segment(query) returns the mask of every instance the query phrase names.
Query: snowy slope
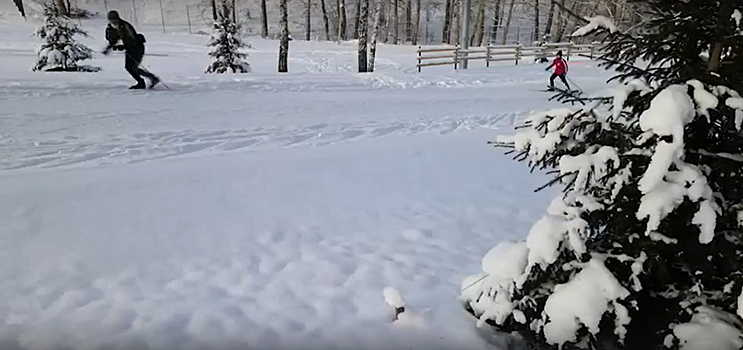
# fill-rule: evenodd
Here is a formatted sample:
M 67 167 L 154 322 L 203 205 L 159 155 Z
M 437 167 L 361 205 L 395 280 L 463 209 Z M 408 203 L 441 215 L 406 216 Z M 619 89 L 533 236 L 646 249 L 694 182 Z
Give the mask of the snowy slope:
M 131 92 L 121 56 L 98 57 L 90 63 L 105 68 L 101 73 L 31 73 L 34 45 L 29 24 L 0 24 L 0 124 L 0 301 L 0 349 L 178 349 L 233 348 L 270 349 L 317 348 L 493 349 L 498 340 L 484 337 L 490 330 L 478 330 L 456 299 L 462 279 L 480 266 L 480 258 L 499 241 L 521 237 L 542 212 L 549 194 L 531 193 L 544 180 L 485 144 L 528 112 L 553 105 L 540 90 L 547 82 L 542 66 L 480 68 L 454 73 L 449 66 L 414 74 L 414 54 L 410 48 L 381 46 L 379 72 L 367 75 L 354 74 L 354 46 L 292 42 L 289 75 L 274 74 L 278 44 L 272 41 L 254 41 L 250 58 L 255 74 L 217 77 L 201 74 L 208 63 L 204 36 L 148 32 L 147 67 L 160 74 L 173 91 Z M 576 62 L 570 71 L 585 90 L 601 85 L 604 76 L 589 62 Z M 393 286 L 405 298 L 407 315 L 392 323 L 394 309 L 385 302 L 384 289 Z M 85 42 L 96 48 L 102 47 L 102 22 L 82 22 L 94 36 Z

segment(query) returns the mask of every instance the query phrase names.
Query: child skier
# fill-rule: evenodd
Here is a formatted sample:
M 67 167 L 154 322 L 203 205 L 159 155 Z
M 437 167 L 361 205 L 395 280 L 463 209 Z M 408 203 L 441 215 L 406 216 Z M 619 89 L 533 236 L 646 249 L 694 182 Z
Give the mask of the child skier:
M 561 50 L 557 52 L 557 57 L 553 61 L 551 65 L 545 69 L 547 71 L 554 66 L 555 70 L 550 78 L 550 88 L 554 89 L 554 81 L 556 77 L 560 77 L 561 80 L 569 91 L 570 87 L 566 79 L 566 75 L 568 70 L 568 66 L 567 61 L 562 58 L 562 52 Z
M 160 82 L 158 77 L 151 73 L 139 67 L 145 51 L 145 39 L 142 34 L 138 34 L 131 24 L 121 19 L 117 11 L 110 11 L 107 15 L 109 23 L 106 29 L 106 38 L 109 42 L 108 46 L 104 49 L 103 54 L 108 54 L 112 49 L 125 51 L 125 70 L 137 81 L 136 85 L 130 87 L 130 89 L 144 89 L 146 86 L 142 76 L 147 77 L 150 81 L 150 89 Z M 117 45 L 120 39 L 123 45 Z

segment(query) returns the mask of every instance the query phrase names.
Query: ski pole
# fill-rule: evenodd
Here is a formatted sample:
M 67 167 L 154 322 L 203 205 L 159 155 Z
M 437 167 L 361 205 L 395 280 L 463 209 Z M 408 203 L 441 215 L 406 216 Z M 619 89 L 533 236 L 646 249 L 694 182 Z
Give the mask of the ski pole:
M 573 81 L 570 77 L 566 75 L 567 78 L 570 82 L 572 84 L 582 93 L 583 91 L 581 87 L 580 89 L 580 86 Z

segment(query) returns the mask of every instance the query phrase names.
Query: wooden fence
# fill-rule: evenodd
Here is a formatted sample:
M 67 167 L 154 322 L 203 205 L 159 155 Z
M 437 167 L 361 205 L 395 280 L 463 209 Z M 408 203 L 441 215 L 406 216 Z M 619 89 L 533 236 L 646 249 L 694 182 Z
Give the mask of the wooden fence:
M 417 54 L 417 68 L 419 73 L 423 67 L 451 65 L 457 70 L 463 61 L 477 61 L 484 60 L 486 67 L 490 67 L 490 62 L 513 61 L 516 66 L 523 58 L 531 58 L 535 59 L 548 58 L 555 55 L 557 51 L 562 50 L 565 58 L 569 61 L 571 56 L 580 56 L 592 59 L 600 53 L 600 46 L 596 43 L 581 45 L 570 43 L 551 43 L 540 46 L 530 47 L 519 45 L 475 47 L 464 50 L 456 46 L 428 48 L 418 47 Z

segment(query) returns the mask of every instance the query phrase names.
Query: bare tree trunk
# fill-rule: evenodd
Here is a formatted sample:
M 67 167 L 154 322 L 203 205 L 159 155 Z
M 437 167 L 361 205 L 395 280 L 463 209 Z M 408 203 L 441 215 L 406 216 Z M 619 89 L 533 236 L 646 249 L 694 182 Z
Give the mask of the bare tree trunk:
M 361 7 L 359 19 L 359 26 L 358 49 L 358 65 L 359 73 L 364 73 L 368 71 L 367 52 L 368 23 L 368 14 L 369 0 L 360 0 L 361 4 Z
M 418 44 L 418 40 L 420 28 L 420 22 L 421 4 L 421 0 L 416 0 L 416 9 L 414 25 L 413 30 L 412 42 L 413 46 Z
M 382 4 L 383 0 L 376 0 L 376 6 L 374 14 L 374 21 L 372 33 L 371 40 L 370 56 L 368 64 L 368 72 L 373 72 L 375 66 L 376 48 L 378 37 L 380 31 L 380 27 Z
M 267 11 L 267 7 L 266 0 L 261 0 L 261 37 L 263 38 L 267 38 L 268 36 L 268 28 Z
M 312 40 L 311 39 L 311 0 L 306 0 L 307 4 L 305 16 L 305 28 L 306 26 L 305 39 L 308 41 Z
M 361 12 L 361 8 L 362 4 L 361 4 L 363 0 L 357 0 L 356 5 L 356 15 L 354 23 L 354 26 L 353 39 L 359 39 L 359 29 Z
M 496 0 L 494 9 L 493 10 L 493 24 L 491 28 L 490 35 L 490 42 L 495 42 L 497 39 L 497 35 L 500 24 L 500 14 L 501 0 Z
M 338 16 L 338 40 L 341 41 L 347 40 L 347 21 L 345 4 L 345 0 L 337 0 Z
M 384 41 L 385 43 L 389 42 L 390 34 L 391 36 L 390 15 L 390 10 L 389 6 L 391 6 L 391 2 L 388 0 L 383 0 L 385 1 L 383 5 L 384 16 L 384 20 L 385 32 Z
M 454 27 L 454 43 L 459 46 L 460 34 L 460 29 L 461 25 L 460 20 L 460 0 L 453 0 L 452 9 L 452 19 Z
M 532 42 L 539 42 L 540 40 L 540 29 L 539 31 L 540 23 L 540 1 L 538 0 L 534 0 L 535 4 L 534 19 L 534 28 L 533 33 Z
M 412 0 L 407 0 L 406 4 L 405 13 L 405 42 L 411 42 L 412 38 Z
M 278 72 L 283 73 L 288 72 L 288 62 L 289 40 L 288 15 L 287 0 L 280 0 L 280 44 L 279 53 Z
M 398 44 L 399 36 L 399 0 L 394 0 L 394 19 L 393 40 L 393 44 L 397 45 Z
M 237 23 L 237 11 L 236 0 L 232 0 L 232 16 L 233 22 Z
M 321 2 L 321 7 L 323 18 L 324 27 L 325 31 L 326 39 L 328 41 L 332 40 L 330 38 L 329 20 L 326 8 L 325 0 L 320 0 Z
M 64 1 L 65 0 L 56 0 L 56 5 L 57 9 L 61 15 L 65 16 L 69 16 L 69 10 L 66 5 Z
M 506 17 L 506 21 L 505 25 L 503 38 L 502 43 L 504 46 L 507 42 L 509 29 L 512 18 L 513 11 L 515 4 L 515 0 L 511 0 Z
M 450 43 L 451 29 L 451 14 L 452 0 L 446 0 L 445 16 L 444 21 L 442 36 L 442 43 Z
M 483 39 L 484 35 L 485 19 L 485 0 L 478 0 L 478 11 L 476 17 L 476 29 L 472 34 L 470 46 L 482 46 Z
M 68 12 L 72 12 L 72 6 L 70 0 L 66 0 L 66 6 L 68 10 Z
M 557 39 L 556 37 L 557 42 L 563 41 L 562 40 L 565 31 L 565 29 L 568 23 L 567 16 L 564 14 L 568 11 L 562 10 L 560 12 L 560 16 L 559 25 L 557 31 Z M 574 12 L 575 8 L 579 2 L 575 1 L 572 6 L 571 10 L 569 11 Z M 565 0 L 561 0 L 561 6 L 564 7 Z
M 221 14 L 222 18 L 228 19 L 231 18 L 231 11 L 228 0 L 221 0 L 222 8 Z
M 218 17 L 217 13 L 217 9 L 216 0 L 211 0 L 212 12 L 214 22 L 215 21 L 217 21 Z
M 551 0 L 550 1 L 550 6 L 548 14 L 548 17 L 545 30 L 544 32 L 544 36 L 549 38 L 552 39 L 551 34 L 554 19 L 555 7 L 555 2 Z

